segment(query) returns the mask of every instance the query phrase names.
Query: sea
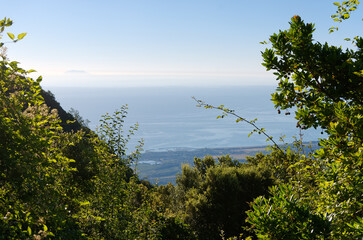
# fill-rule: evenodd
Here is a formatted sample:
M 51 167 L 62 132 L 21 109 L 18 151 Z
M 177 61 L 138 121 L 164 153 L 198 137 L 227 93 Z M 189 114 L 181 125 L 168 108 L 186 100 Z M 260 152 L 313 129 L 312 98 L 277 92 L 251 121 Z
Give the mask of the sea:
M 128 127 L 138 123 L 139 128 L 129 143 L 128 151 L 132 151 L 140 139 L 144 141 L 143 151 L 164 151 L 203 148 L 260 146 L 271 144 L 264 135 L 255 133 L 249 137 L 248 135 L 254 128 L 250 125 L 242 121 L 237 123 L 234 115 L 216 119 L 223 113 L 219 110 L 200 108 L 193 97 L 213 106 L 218 106 L 222 105 L 226 108 L 235 110 L 236 114 L 248 120 L 258 119 L 255 123 L 258 127 L 266 129 L 266 133 L 274 138 L 277 143 L 281 138 L 286 143 L 290 143 L 296 138 L 301 139 L 306 142 L 315 141 L 324 136 L 319 129 L 301 130 L 297 128 L 293 109 L 289 112 L 281 111 L 280 115 L 271 100 L 271 95 L 275 90 L 275 86 L 238 86 L 216 87 L 113 87 L 53 87 L 49 86 L 44 89 L 51 91 L 55 95 L 56 99 L 67 112 L 73 109 L 77 110 L 83 119 L 89 120 L 88 126 L 95 131 L 103 114 L 111 114 L 124 105 L 128 105 L 128 113 L 125 122 L 124 130 L 128 131 Z

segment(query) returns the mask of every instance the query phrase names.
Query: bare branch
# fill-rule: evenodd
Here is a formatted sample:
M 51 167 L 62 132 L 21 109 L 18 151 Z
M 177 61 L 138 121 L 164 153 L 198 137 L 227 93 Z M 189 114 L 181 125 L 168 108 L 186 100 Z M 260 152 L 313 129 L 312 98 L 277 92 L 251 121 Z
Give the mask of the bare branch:
M 285 153 L 278 145 L 273 139 L 272 137 L 267 134 L 264 128 L 259 128 L 255 123 L 256 120 L 254 120 L 250 121 L 242 117 L 235 113 L 235 111 L 224 107 L 224 105 L 222 105 L 218 107 L 216 107 L 212 105 L 207 104 L 201 100 L 199 100 L 194 97 L 191 97 L 198 103 L 197 107 L 203 107 L 207 109 L 215 109 L 220 110 L 224 113 L 216 118 L 223 118 L 228 115 L 231 115 L 237 118 L 236 121 L 237 123 L 241 121 L 245 122 L 253 126 L 254 128 L 254 130 L 250 133 L 256 132 L 260 134 L 262 133 L 262 134 L 266 136 L 268 140 L 272 141 L 272 142 L 278 150 L 279 149 L 285 156 Z

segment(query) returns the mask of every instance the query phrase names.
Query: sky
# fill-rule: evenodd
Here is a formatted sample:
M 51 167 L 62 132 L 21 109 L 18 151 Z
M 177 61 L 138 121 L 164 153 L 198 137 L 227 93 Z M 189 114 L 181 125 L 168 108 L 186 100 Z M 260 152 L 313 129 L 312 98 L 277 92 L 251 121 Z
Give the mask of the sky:
M 293 15 L 300 15 L 305 22 L 315 23 L 316 31 L 314 37 L 317 41 L 328 42 L 332 44 L 352 47 L 343 38 L 360 35 L 363 28 L 362 13 L 363 6 L 353 13 L 350 20 L 338 25 L 340 30 L 332 34 L 327 33 L 329 28 L 338 24 L 329 17 L 337 11 L 331 0 L 262 0 L 258 1 L 236 0 L 66 0 L 59 1 L 39 0 L 13 0 L 1 5 L 1 17 L 9 17 L 15 22 L 8 31 L 17 34 L 26 32 L 27 36 L 19 42 L 6 44 L 9 58 L 20 62 L 23 68 L 38 70 L 34 76 L 42 75 L 44 86 L 102 86 L 106 87 L 123 86 L 179 86 L 272 85 L 276 83 L 271 72 L 266 72 L 261 63 L 261 52 L 266 46 L 259 43 L 268 39 L 271 34 L 288 28 L 288 23 Z

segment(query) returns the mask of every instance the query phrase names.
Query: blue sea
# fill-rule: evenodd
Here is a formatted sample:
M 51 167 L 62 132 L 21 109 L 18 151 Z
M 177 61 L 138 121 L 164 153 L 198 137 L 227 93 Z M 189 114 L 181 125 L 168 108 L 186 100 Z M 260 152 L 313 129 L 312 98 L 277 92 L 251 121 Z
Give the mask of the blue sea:
M 45 88 L 55 94 L 56 99 L 67 112 L 72 108 L 78 111 L 83 118 L 90 120 L 89 127 L 95 130 L 102 115 L 106 113 L 112 113 L 123 105 L 128 104 L 128 115 L 125 123 L 125 127 L 138 123 L 140 128 L 130 142 L 129 151 L 142 138 L 144 142 L 144 150 L 156 151 L 190 148 L 236 147 L 269 145 L 265 136 L 255 133 L 248 138 L 248 134 L 254 129 L 249 124 L 242 122 L 236 123 L 234 116 L 217 119 L 221 112 L 217 110 L 200 108 L 196 107 L 197 103 L 192 99 L 193 96 L 215 106 L 223 105 L 228 108 L 235 110 L 237 114 L 249 120 L 257 118 L 256 125 L 262 128 L 277 141 L 280 137 L 285 136 L 285 142 L 292 142 L 294 136 L 300 138 L 300 133 L 304 141 L 314 141 L 322 137 L 320 130 L 299 131 L 296 127 L 296 122 L 293 111 L 288 115 L 278 113 L 270 99 L 276 87 L 270 86 L 240 86 L 236 87 L 128 87 L 106 88 L 66 87 L 49 87 Z

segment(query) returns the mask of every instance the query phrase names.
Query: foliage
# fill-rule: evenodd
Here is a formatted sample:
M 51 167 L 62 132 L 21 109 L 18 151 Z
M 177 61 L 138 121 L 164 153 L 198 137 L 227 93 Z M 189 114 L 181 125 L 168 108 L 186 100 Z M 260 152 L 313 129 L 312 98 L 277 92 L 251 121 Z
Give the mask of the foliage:
M 61 122 L 59 123 L 65 132 L 76 132 L 78 131 L 83 127 L 81 126 L 85 127 L 85 125 L 76 118 L 77 116 L 70 113 L 68 113 L 61 107 L 59 102 L 57 102 L 53 93 L 49 91 L 44 91 L 42 88 L 40 94 L 43 99 L 44 99 L 44 103 L 51 109 L 54 109 L 55 112 L 56 110 L 59 118 L 60 118 Z
M 126 164 L 132 164 L 137 157 L 142 149 L 143 144 L 142 140 L 138 142 L 141 144 L 136 148 L 136 152 L 128 156 L 126 152 L 127 148 L 127 144 L 131 137 L 138 128 L 138 123 L 130 127 L 127 133 L 124 132 L 124 120 L 127 115 L 127 105 L 123 105 L 119 111 L 115 111 L 112 115 L 107 114 L 102 116 L 100 121 L 101 123 L 97 130 L 98 134 L 99 134 L 101 139 L 106 142 L 106 144 L 110 147 L 112 152 L 122 161 Z
M 353 42 L 356 48 L 343 50 L 339 47 L 332 46 L 313 41 L 314 25 L 304 23 L 298 15 L 291 18 L 290 29 L 271 35 L 270 40 L 271 47 L 262 52 L 264 60 L 263 64 L 267 70 L 273 70 L 279 83 L 277 90 L 271 97 L 278 111 L 296 108 L 297 127 L 303 129 L 320 128 L 327 133 L 328 138 L 320 140 L 320 148 L 312 154 L 305 155 L 302 143 L 298 141 L 298 152 L 288 148 L 284 149 L 274 141 L 269 154 L 258 154 L 247 159 L 252 165 L 269 167 L 278 185 L 270 188 L 270 197 L 258 197 L 252 205 L 252 209 L 247 212 L 248 216 L 247 221 L 252 225 L 251 229 L 260 239 L 352 239 L 362 237 L 362 225 L 363 209 L 361 201 L 363 185 L 362 162 L 363 117 L 362 103 L 363 97 L 363 39 L 357 36 Z M 268 140 L 273 140 L 263 129 L 256 126 L 254 121 L 249 121 L 222 105 L 216 108 L 197 99 L 198 105 L 223 111 L 222 118 L 228 115 L 236 116 L 238 121 L 243 121 L 252 125 L 259 134 L 264 134 Z M 337 15 L 332 16 L 336 22 L 348 19 L 350 12 L 355 10 L 360 1 L 345 1 L 341 4 L 335 3 L 338 7 Z
M 62 152 L 67 145 L 71 144 L 67 138 L 67 134 L 63 133 L 59 123 L 57 112 L 48 108 L 40 95 L 41 89 L 39 85 L 41 78 L 34 81 L 26 76 L 30 71 L 19 68 L 17 62 L 10 62 L 3 56 L 0 65 L 0 133 L 1 197 L 0 208 L 2 214 L 0 236 L 12 239 L 35 237 L 40 238 L 56 234 L 60 237 L 74 236 L 76 239 L 82 237 L 79 229 L 73 218 L 73 209 L 79 207 L 79 202 L 75 199 L 70 198 L 70 195 L 77 195 L 77 188 L 67 187 L 66 183 L 74 170 L 69 164 L 74 161 L 64 156 Z M 0 24 L 2 26 L 10 26 L 12 22 L 5 18 Z M 11 34 L 7 34 L 13 39 Z M 17 39 L 21 38 L 24 34 Z
M 262 238 L 275 239 L 287 238 L 292 239 L 349 239 L 361 237 L 362 202 L 361 204 L 363 175 L 361 170 L 363 157 L 362 152 L 363 126 L 362 109 L 363 77 L 362 73 L 363 65 L 363 39 L 358 37 L 355 41 L 357 50 L 348 49 L 344 51 L 339 47 L 313 42 L 314 24 L 305 24 L 299 16 L 294 16 L 290 23 L 290 29 L 274 34 L 270 37 L 271 48 L 265 50 L 262 54 L 264 61 L 263 65 L 269 70 L 276 70 L 275 74 L 279 83 L 278 91 L 271 96 L 276 108 L 281 109 L 297 108 L 296 115 L 298 126 L 303 129 L 320 127 L 328 134 L 328 138 L 320 141 L 321 148 L 315 152 L 313 158 L 302 158 L 302 160 L 291 162 L 285 157 L 275 166 L 275 173 L 284 170 L 282 175 L 277 175 L 281 180 L 283 184 L 271 189 L 272 198 L 257 198 L 252 206 L 254 210 L 249 212 L 248 220 L 253 226 L 254 232 Z M 293 217 L 300 216 L 299 221 L 292 222 L 288 216 Z M 272 228 L 275 223 L 280 228 Z M 279 212 L 283 205 L 284 212 Z M 286 170 L 292 172 L 286 175 Z
M 336 2 L 333 4 L 337 6 L 337 9 L 336 14 L 332 15 L 333 20 L 337 22 L 342 22 L 342 21 L 350 18 L 350 16 L 351 12 L 355 11 L 360 3 L 360 1 L 356 0 L 350 0 L 346 1 L 341 2 L 343 3 Z M 330 33 L 335 31 L 338 30 L 338 27 L 331 27 L 329 30 Z
M 27 71 L 19 67 L 17 62 L 9 62 L 4 53 L 0 62 L 0 215 L 0 239 L 169 239 L 172 232 L 179 232 L 180 239 L 187 239 L 189 233 L 186 225 L 175 218 L 165 218 L 154 204 L 151 185 L 144 181 L 140 181 L 131 168 L 131 164 L 137 159 L 141 146 L 137 147 L 134 153 L 126 154 L 127 143 L 137 127 L 132 127 L 124 136 L 123 123 L 127 113 L 125 105 L 111 116 L 106 114 L 101 121 L 98 135 L 85 126 L 68 122 L 75 118 L 64 112 L 53 96 L 40 88 L 41 77 L 34 81 L 26 75 L 34 70 Z M 0 22 L 1 32 L 13 22 L 6 18 Z M 26 34 L 19 34 L 17 39 L 12 33 L 7 35 L 14 41 L 20 40 Z
M 249 218 L 248 220 L 252 225 L 258 238 L 263 239 L 326 239 L 329 235 L 330 231 L 331 219 L 326 215 L 316 214 L 311 210 L 309 205 L 305 204 L 296 192 L 291 185 L 282 184 L 278 186 L 273 186 L 270 190 L 272 197 L 268 198 L 262 196 L 257 198 L 254 202 L 252 211 L 246 212 Z
M 161 201 L 164 205 L 166 214 L 173 216 L 179 216 L 187 223 L 199 239 L 220 239 L 221 230 L 225 236 L 230 237 L 236 235 L 241 232 L 243 226 L 245 225 L 244 220 L 246 216 L 244 212 L 249 209 L 248 203 L 256 197 L 267 193 L 268 186 L 273 184 L 270 173 L 267 169 L 240 162 L 232 159 L 228 156 L 219 157 L 217 161 L 210 156 L 206 156 L 204 159 L 194 158 L 194 166 L 184 165 L 182 168 L 182 172 L 177 178 L 175 187 L 171 185 L 161 186 L 158 190 L 161 194 Z

